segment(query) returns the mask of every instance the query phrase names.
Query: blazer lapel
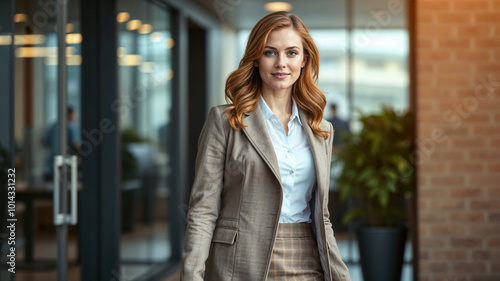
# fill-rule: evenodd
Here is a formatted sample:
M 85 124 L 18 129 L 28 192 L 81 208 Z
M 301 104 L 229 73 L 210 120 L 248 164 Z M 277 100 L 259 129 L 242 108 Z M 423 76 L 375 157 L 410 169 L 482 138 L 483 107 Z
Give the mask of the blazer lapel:
M 274 149 L 272 142 L 268 133 L 266 124 L 262 115 L 259 103 L 257 103 L 257 107 L 254 111 L 249 113 L 245 113 L 246 117 L 243 120 L 243 124 L 248 126 L 243 130 L 247 136 L 251 143 L 255 148 L 259 154 L 265 161 L 274 174 L 281 185 L 281 179 L 280 175 L 278 161 Z
M 246 117 L 243 120 L 243 124 L 248 126 L 243 130 L 246 135 L 259 154 L 265 161 L 276 177 L 281 184 L 281 180 L 278 162 L 273 145 L 267 130 L 267 127 L 261 113 L 259 103 L 257 103 L 257 108 L 253 112 L 245 113 Z M 306 113 L 299 107 L 299 115 L 304 126 L 305 131 L 309 141 L 315 164 L 318 188 L 323 189 L 324 187 L 325 172 L 326 162 L 325 140 L 315 135 L 309 125 L 309 119 Z
M 325 167 L 327 167 L 326 162 L 327 151 L 325 149 L 324 139 L 315 135 L 311 128 L 309 124 L 309 118 L 307 115 L 307 113 L 300 108 L 298 108 L 300 118 L 304 126 L 304 129 L 308 138 L 309 142 L 312 152 L 314 160 L 317 180 L 318 187 L 320 190 L 324 188 L 324 181 L 326 174 Z

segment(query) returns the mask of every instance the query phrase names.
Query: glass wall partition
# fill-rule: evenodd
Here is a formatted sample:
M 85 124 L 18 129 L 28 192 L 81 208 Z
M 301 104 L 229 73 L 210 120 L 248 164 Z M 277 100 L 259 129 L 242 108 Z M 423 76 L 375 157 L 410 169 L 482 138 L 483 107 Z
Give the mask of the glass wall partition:
M 393 29 L 389 30 L 378 30 L 376 36 L 370 37 L 366 30 L 355 30 L 353 33 L 354 42 L 353 77 L 353 94 L 352 108 L 359 109 L 364 113 L 376 113 L 380 111 L 383 106 L 389 106 L 398 111 L 403 111 L 409 109 L 409 86 L 408 53 L 409 48 L 408 39 L 408 31 L 403 29 Z M 367 41 L 363 44 L 359 43 L 361 39 Z M 358 128 L 356 121 L 353 125 Z
M 16 280 L 56 280 L 56 267 L 57 251 L 55 229 L 53 223 L 52 196 L 54 185 L 52 174 L 53 157 L 57 154 L 58 141 L 57 118 L 57 3 L 16 0 L 14 4 L 14 52 L 13 56 L 14 68 L 14 127 L 16 182 L 17 212 L 19 216 L 16 240 L 17 254 Z M 80 88 L 81 42 L 79 5 L 80 1 L 68 1 L 68 23 L 65 27 L 67 34 L 65 38 L 67 45 L 66 51 L 67 61 L 68 109 L 68 154 L 78 155 L 80 128 Z M 78 246 L 77 227 L 70 227 L 69 232 L 68 249 L 69 271 L 68 278 L 79 281 L 80 271 L 78 264 Z
M 13 105 L 12 107 L 13 93 L 12 89 L 13 83 L 13 67 L 12 63 L 13 59 L 12 37 L 13 33 L 13 1 L 9 0 L 0 0 L 0 98 L 0 194 L 2 194 L 2 200 L 0 200 L 0 281 L 9 280 L 14 274 L 8 271 L 12 269 L 10 261 L 12 255 L 9 243 L 11 234 L 13 234 L 13 229 L 6 227 L 10 224 L 8 210 L 12 210 L 12 206 L 9 206 L 8 192 L 12 191 L 11 187 L 8 183 L 8 179 L 12 172 L 8 169 L 14 168 L 12 156 L 13 144 Z
M 68 135 L 68 152 L 78 156 L 80 167 L 94 166 L 90 173 L 79 172 L 80 199 L 80 209 L 93 211 L 80 213 L 80 224 L 69 228 L 68 255 L 69 261 L 68 280 L 81 280 L 82 272 L 92 272 L 87 276 L 103 276 L 110 274 L 121 280 L 143 280 L 164 271 L 171 262 L 179 262 L 179 248 L 181 236 L 171 238 L 172 229 L 182 229 L 182 225 L 171 226 L 169 210 L 178 210 L 181 217 L 186 202 L 171 195 L 185 186 L 173 186 L 171 176 L 179 169 L 179 156 L 175 165 L 168 148 L 179 144 L 173 141 L 172 126 L 179 130 L 179 120 L 171 120 L 172 96 L 171 81 L 179 76 L 180 71 L 174 74 L 171 53 L 179 42 L 173 42 L 173 33 L 178 38 L 189 34 L 179 34 L 180 26 L 188 20 L 177 10 L 177 33 L 171 31 L 172 12 L 159 1 L 142 1 L 116 0 L 116 4 L 95 1 L 87 3 L 68 1 L 68 24 L 62 28 L 66 29 Z M 52 200 L 54 186 L 52 164 L 53 158 L 57 151 L 58 92 L 57 59 L 57 1 L 0 0 L 0 54 L 2 65 L 0 73 L 10 72 L 13 76 L 3 75 L 2 81 L 12 78 L 12 85 L 2 84 L 1 89 L 13 88 L 13 96 L 2 95 L 2 106 L 12 106 L 11 112 L 2 110 L 2 114 L 13 114 L 8 121 L 12 128 L 12 133 L 6 132 L 2 126 L 1 140 L 12 137 L 13 166 L 16 170 L 17 212 L 19 218 L 17 226 L 16 280 L 56 280 L 57 272 L 56 266 L 57 252 Z M 115 113 L 118 117 L 120 136 L 119 142 L 111 141 L 89 145 L 89 131 L 95 129 L 92 125 Z M 104 252 L 98 244 L 107 239 L 114 239 L 113 225 L 99 218 L 114 212 L 114 200 L 120 201 L 120 216 L 112 215 L 111 220 L 120 221 L 120 248 Z M 114 189 L 118 186 L 101 180 L 104 168 L 116 165 L 121 158 L 120 195 L 101 192 Z M 117 65 L 117 78 L 105 79 L 105 70 L 114 71 L 114 63 L 98 64 L 99 58 L 112 58 Z M 105 104 L 114 98 L 114 93 L 106 93 L 103 80 L 118 86 L 118 97 L 110 108 Z M 110 30 L 117 36 L 116 56 L 108 56 L 110 47 L 115 52 L 115 40 L 101 40 Z M 103 27 L 103 19 L 112 19 L 116 25 L 106 25 L 117 30 Z M 120 254 L 120 269 L 113 265 L 108 268 L 108 260 L 116 261 Z M 109 151 L 113 148 L 121 148 L 120 157 Z M 8 11 L 4 2 L 13 3 L 13 12 Z M 87 7 L 92 13 L 79 13 Z M 100 40 L 87 40 L 94 34 Z M 12 97 L 12 105 L 3 103 Z M 80 227 L 84 220 L 89 227 Z M 14 27 L 11 35 L 8 24 Z M 84 240 L 89 247 L 81 247 Z M 5 144 L 0 142 L 0 153 Z M 97 87 L 81 87 L 90 84 Z M 103 100 L 95 97 L 111 97 Z M 89 224 L 89 219 L 98 223 Z M 109 165 L 102 164 L 104 158 Z
M 133 278 L 146 274 L 156 267 L 164 266 L 171 254 L 169 234 L 168 204 L 171 187 L 168 177 L 171 172 L 171 160 L 167 149 L 171 140 L 169 113 L 171 106 L 171 89 L 170 82 L 174 75 L 171 64 L 171 49 L 175 44 L 171 36 L 169 11 L 150 2 L 142 1 L 118 1 L 117 13 L 118 39 L 117 57 L 119 66 L 118 81 L 120 104 L 119 115 L 122 146 L 122 196 L 121 200 L 122 224 L 121 247 L 122 274 Z

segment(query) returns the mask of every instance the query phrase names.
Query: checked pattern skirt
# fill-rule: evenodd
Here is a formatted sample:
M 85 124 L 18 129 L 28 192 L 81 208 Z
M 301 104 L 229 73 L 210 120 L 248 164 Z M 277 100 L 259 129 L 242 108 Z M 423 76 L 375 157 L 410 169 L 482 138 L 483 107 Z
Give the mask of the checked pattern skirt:
M 324 280 L 323 272 L 319 256 L 319 253 L 314 233 L 309 223 L 280 223 L 279 226 L 267 279 L 269 281 L 288 281 L 311 280 Z

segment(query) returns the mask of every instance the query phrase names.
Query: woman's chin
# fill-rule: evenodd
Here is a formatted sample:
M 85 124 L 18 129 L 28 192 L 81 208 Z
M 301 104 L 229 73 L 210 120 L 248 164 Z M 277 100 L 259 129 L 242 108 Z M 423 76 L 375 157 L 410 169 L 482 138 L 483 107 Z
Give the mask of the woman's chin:
M 286 90 L 292 87 L 292 85 L 287 84 L 289 83 L 284 84 L 286 83 L 279 83 L 274 85 L 273 85 L 272 89 L 275 90 L 280 90 L 278 91 Z

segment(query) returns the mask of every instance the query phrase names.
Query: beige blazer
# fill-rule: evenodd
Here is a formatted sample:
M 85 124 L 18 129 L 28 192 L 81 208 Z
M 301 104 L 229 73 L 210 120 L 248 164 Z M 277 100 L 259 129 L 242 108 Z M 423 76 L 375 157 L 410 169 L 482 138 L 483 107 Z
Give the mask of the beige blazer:
M 258 103 L 258 109 L 244 116 L 243 123 L 249 127 L 237 131 L 231 128 L 224 112 L 228 105 L 212 106 L 198 141 L 198 151 L 195 168 L 195 178 L 192 188 L 187 219 L 187 227 L 182 258 L 181 280 L 189 281 L 198 280 L 216 281 L 237 280 L 251 281 L 256 280 L 266 280 L 280 216 L 283 195 L 278 162 Z M 314 135 L 309 125 L 307 114 L 299 107 L 299 115 L 304 125 L 312 150 L 316 169 L 317 181 L 310 204 L 313 227 L 316 237 L 325 280 L 340 281 L 350 281 L 347 268 L 341 259 L 330 221 L 327 203 L 328 199 L 330 166 L 333 133 L 325 140 Z M 322 120 L 320 125 L 323 130 L 334 131 L 330 122 Z

